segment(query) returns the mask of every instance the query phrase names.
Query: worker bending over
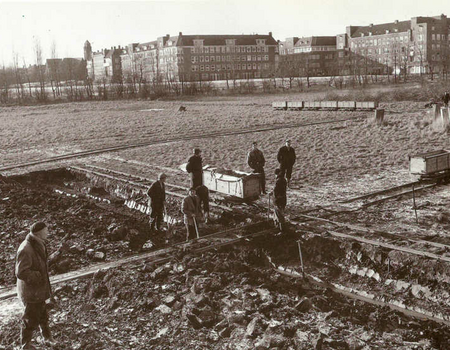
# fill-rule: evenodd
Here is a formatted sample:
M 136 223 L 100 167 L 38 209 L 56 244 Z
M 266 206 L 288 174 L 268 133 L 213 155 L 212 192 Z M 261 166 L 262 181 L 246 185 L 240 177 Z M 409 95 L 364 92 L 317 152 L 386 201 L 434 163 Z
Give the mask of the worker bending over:
M 181 210 L 184 215 L 184 221 L 187 230 L 186 241 L 199 237 L 198 227 L 198 223 L 203 220 L 200 203 L 200 198 L 196 194 L 195 188 L 190 188 L 188 196 L 183 199 L 182 206 Z

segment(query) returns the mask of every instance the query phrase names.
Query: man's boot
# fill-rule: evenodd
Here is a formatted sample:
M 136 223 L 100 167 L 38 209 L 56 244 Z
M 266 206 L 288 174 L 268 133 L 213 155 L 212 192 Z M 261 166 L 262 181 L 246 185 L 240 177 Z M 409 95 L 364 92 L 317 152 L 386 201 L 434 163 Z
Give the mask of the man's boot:
M 32 349 L 32 350 L 36 349 L 31 343 L 33 333 L 34 332 L 30 330 L 25 328 L 22 328 L 21 331 L 21 349 Z
M 47 326 L 41 327 L 41 333 L 44 339 L 44 341 L 45 345 L 49 346 L 53 346 L 56 345 L 56 342 L 52 336 L 49 328 L 48 325 Z

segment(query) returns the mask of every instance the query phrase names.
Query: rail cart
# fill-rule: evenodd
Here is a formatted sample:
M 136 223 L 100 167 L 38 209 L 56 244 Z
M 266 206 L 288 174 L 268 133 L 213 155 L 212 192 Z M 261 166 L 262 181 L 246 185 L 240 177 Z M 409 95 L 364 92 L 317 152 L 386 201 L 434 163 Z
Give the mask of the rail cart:
M 244 201 L 257 199 L 260 194 L 260 190 L 259 175 L 253 173 L 249 173 L 233 170 L 224 169 L 211 167 L 206 165 L 203 169 L 203 184 L 210 190 L 221 194 L 227 197 L 244 200 Z M 186 164 L 179 166 L 184 171 L 186 171 Z
M 450 150 L 438 150 L 429 152 L 417 154 L 409 157 L 409 170 L 411 174 L 420 176 L 420 180 L 447 181 L 450 179 Z

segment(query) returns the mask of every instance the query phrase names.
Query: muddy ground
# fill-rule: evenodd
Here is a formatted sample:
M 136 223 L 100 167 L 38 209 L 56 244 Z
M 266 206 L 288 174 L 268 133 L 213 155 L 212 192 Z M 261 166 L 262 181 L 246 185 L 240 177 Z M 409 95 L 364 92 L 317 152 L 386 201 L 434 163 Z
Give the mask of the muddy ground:
M 245 157 L 252 140 L 258 141 L 267 159 L 268 187 L 272 186 L 271 174 L 276 166 L 276 151 L 287 137 L 291 139 L 298 156 L 293 178 L 293 189 L 288 192 L 288 217 L 294 220 L 301 212 L 320 206 L 339 210 L 356 208 L 337 204 L 339 200 L 411 181 L 413 177 L 408 174 L 408 154 L 448 148 L 450 142 L 446 131 L 436 122 L 422 103 L 408 102 L 381 104 L 386 111 L 385 122 L 380 126 L 372 121 L 373 112 L 317 112 L 273 111 L 268 100 L 245 97 L 233 100 L 227 99 L 188 102 L 136 101 L 83 103 L 6 109 L 0 110 L 0 123 L 5 136 L 1 138 L 0 162 L 2 166 L 78 150 L 175 137 L 181 134 L 208 132 L 218 130 L 240 130 L 247 127 L 301 123 L 356 117 L 350 121 L 199 140 L 144 147 L 65 162 L 61 165 L 87 163 L 153 178 L 162 170 L 169 174 L 168 182 L 187 185 L 187 178 L 177 167 L 187 159 L 194 145 L 203 148 L 204 163 L 246 171 Z M 261 252 L 265 251 L 280 263 L 295 265 L 295 246 L 289 251 L 273 249 L 284 245 L 283 240 L 270 240 L 196 257 L 180 254 L 178 262 L 184 267 L 174 271 L 175 261 L 163 268 L 145 265 L 99 273 L 94 278 L 57 287 L 58 306 L 52 313 L 52 324 L 61 349 L 145 349 L 215 348 L 344 349 L 445 349 L 448 343 L 448 329 L 431 322 L 422 322 L 385 309 L 343 298 L 327 291 L 274 273 Z M 139 248 L 147 239 L 164 244 L 166 237 L 151 237 L 148 231 L 148 218 L 123 206 L 123 202 L 95 188 L 84 188 L 74 180 L 56 176 L 50 179 L 23 176 L 13 180 L 0 178 L 0 229 L 2 246 L 0 286 L 14 283 L 13 268 L 14 253 L 34 220 L 46 220 L 57 238 L 50 243 L 50 252 L 62 252 L 51 270 L 52 274 L 69 271 L 94 263 L 86 253 L 88 249 L 105 252 L 107 261 L 137 253 L 130 241 L 130 233 Z M 450 221 L 448 184 L 425 192 L 417 196 L 419 224 L 416 223 L 411 198 L 405 197 L 351 213 L 334 215 L 336 221 L 356 223 L 369 228 L 423 237 L 448 244 Z M 18 315 L 13 314 L 2 326 L 0 345 L 8 349 L 17 343 Z M 306 253 L 307 264 L 323 278 L 329 270 L 339 275 L 337 270 L 324 265 L 323 259 L 314 259 L 316 250 Z M 59 163 L 3 173 L 8 175 L 60 166 Z M 109 203 L 82 196 L 75 198 L 66 195 L 90 192 L 94 197 L 110 199 Z M 336 255 L 332 261 L 350 268 L 355 262 Z M 341 280 L 360 286 L 365 283 L 343 273 Z M 291 238 L 295 240 L 308 234 L 311 228 L 303 228 Z M 385 266 L 371 262 L 366 265 L 383 271 Z M 265 196 L 256 202 L 261 208 L 268 205 Z M 116 241 L 109 236 L 114 232 L 126 236 Z M 307 96 L 289 96 L 289 100 L 306 100 Z M 187 113 L 176 112 L 180 104 L 186 105 Z M 338 251 L 347 252 L 352 246 L 340 247 Z M 311 215 L 324 215 L 331 211 L 319 211 Z M 173 203 L 174 214 L 179 203 Z

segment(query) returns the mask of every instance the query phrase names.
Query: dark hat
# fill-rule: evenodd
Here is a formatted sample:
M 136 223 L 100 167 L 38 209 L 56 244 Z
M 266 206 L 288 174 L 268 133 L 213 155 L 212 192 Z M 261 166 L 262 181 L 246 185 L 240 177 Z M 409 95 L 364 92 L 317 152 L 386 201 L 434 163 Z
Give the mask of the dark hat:
M 188 191 L 194 191 L 197 189 L 193 187 L 192 187 L 188 189 L 190 190 Z
M 276 174 L 274 175 L 279 175 L 281 172 L 282 171 L 278 168 L 276 168 L 274 173 Z
M 33 224 L 30 229 L 31 233 L 36 233 L 47 227 L 45 223 L 41 222 L 36 222 L 38 223 Z
M 198 148 L 194 148 L 194 154 L 195 154 L 197 155 L 201 153 L 201 150 Z
M 167 178 L 167 175 L 165 173 L 161 173 L 158 175 L 158 179 Z
M 253 141 L 252 144 L 253 145 L 257 145 L 257 141 Z

